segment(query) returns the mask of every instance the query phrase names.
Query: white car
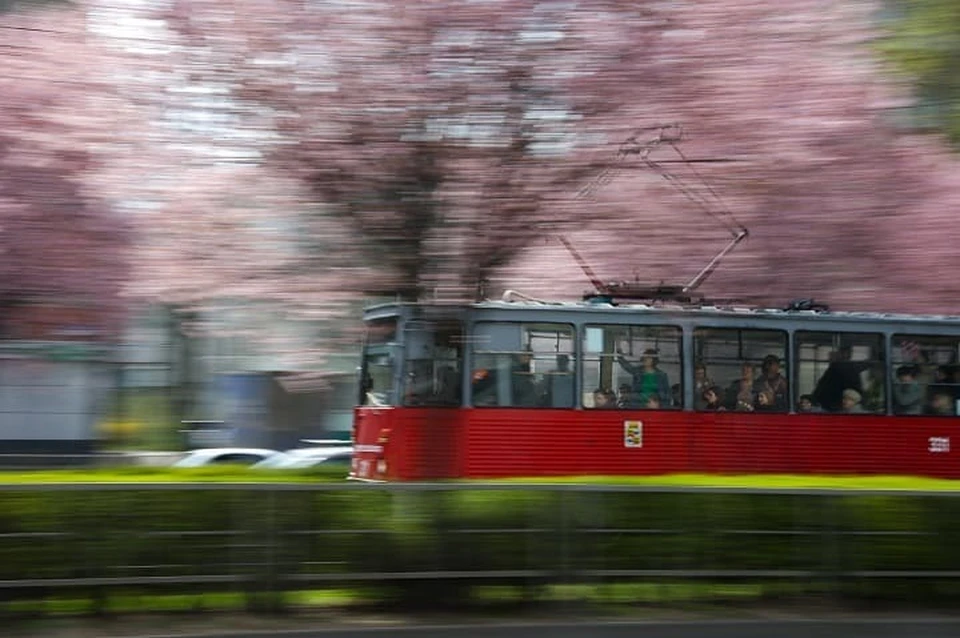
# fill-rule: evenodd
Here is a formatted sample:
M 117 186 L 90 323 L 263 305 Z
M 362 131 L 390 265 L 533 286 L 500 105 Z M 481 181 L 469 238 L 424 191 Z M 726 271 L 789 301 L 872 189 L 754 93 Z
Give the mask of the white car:
M 226 448 L 205 448 L 193 450 L 172 465 L 172 467 L 186 468 L 225 464 L 237 464 L 250 466 L 281 453 L 271 449 L 255 448 L 224 447 Z
M 257 463 L 253 467 L 260 469 L 301 469 L 313 467 L 320 465 L 340 465 L 349 466 L 353 456 L 353 446 L 341 446 L 318 447 L 293 449 L 278 453 Z

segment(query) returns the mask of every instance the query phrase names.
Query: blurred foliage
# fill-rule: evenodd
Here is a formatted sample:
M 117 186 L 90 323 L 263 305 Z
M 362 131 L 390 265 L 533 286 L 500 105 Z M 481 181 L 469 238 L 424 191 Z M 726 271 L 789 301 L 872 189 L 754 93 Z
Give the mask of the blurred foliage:
M 918 102 L 911 107 L 911 122 L 919 128 L 935 128 L 946 134 L 955 146 L 960 146 L 960 75 L 956 72 L 960 60 L 960 4 L 952 0 L 887 0 L 884 22 L 889 34 L 879 40 L 878 47 L 887 59 L 907 75 L 915 86 Z
M 892 602 L 955 605 L 958 594 L 951 578 L 870 577 L 875 571 L 954 571 L 960 568 L 960 505 L 954 496 L 812 496 L 769 493 L 715 495 L 670 493 L 430 490 L 395 492 L 375 486 L 344 491 L 246 489 L 238 484 L 230 489 L 110 490 L 58 491 L 51 488 L 0 492 L 0 532 L 6 536 L 0 552 L 0 579 L 118 577 L 170 576 L 172 581 L 101 588 L 92 594 L 86 588 L 51 588 L 45 595 L 94 596 L 108 610 L 111 597 L 161 593 L 173 586 L 180 595 L 243 590 L 249 605 L 282 610 L 294 592 L 330 585 L 342 593 L 344 579 L 353 582 L 359 597 L 408 606 L 437 608 L 488 600 L 492 584 L 543 592 L 557 586 L 588 588 L 592 596 L 610 585 L 632 585 L 644 600 L 643 585 L 679 586 L 685 599 L 734 591 L 721 575 L 680 585 L 684 576 L 671 570 L 736 572 L 740 597 L 747 587 L 763 596 L 843 596 L 855 601 L 882 598 Z M 177 576 L 213 577 L 238 576 L 239 582 L 177 582 Z M 11 588 L 9 600 L 35 600 L 34 590 Z M 461 572 L 483 572 L 482 588 L 463 577 L 444 577 Z M 633 570 L 652 570 L 661 577 L 633 574 Z M 749 570 L 784 572 L 750 575 Z M 619 589 L 621 602 L 630 588 Z

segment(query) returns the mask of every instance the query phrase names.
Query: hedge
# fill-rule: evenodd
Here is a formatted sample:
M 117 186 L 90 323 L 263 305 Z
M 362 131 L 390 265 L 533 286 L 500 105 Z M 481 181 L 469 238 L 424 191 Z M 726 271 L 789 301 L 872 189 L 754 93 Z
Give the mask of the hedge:
M 859 601 L 881 599 L 953 605 L 960 601 L 960 497 L 952 493 L 737 491 L 702 492 L 638 487 L 636 491 L 537 486 L 451 484 L 426 488 L 361 485 L 250 485 L 251 473 L 221 469 L 186 473 L 114 471 L 107 476 L 128 482 L 121 486 L 90 485 L 59 487 L 49 483 L 0 488 L 0 593 L 7 601 L 71 595 L 89 598 L 95 605 L 106 606 L 111 597 L 174 591 L 181 593 L 237 591 L 254 607 L 280 609 L 297 590 L 347 586 L 369 598 L 421 605 L 467 604 L 476 598 L 481 586 L 511 586 L 534 595 L 546 587 L 685 582 L 715 584 L 752 584 L 760 593 L 823 596 Z M 129 481 L 136 476 L 162 481 L 204 478 L 209 483 L 152 489 Z M 321 482 L 331 477 L 306 472 L 298 475 L 257 475 L 257 481 Z

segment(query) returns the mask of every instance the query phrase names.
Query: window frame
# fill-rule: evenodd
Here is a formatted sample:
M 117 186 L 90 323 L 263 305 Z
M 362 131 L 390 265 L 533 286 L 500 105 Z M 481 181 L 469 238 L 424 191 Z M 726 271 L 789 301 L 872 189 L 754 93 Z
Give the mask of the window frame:
M 889 343 L 889 359 L 886 363 L 889 376 L 891 395 L 888 403 L 891 416 L 903 417 L 956 418 L 960 413 L 960 385 L 953 383 L 948 383 L 943 385 L 953 386 L 953 414 L 938 414 L 927 411 L 932 398 L 929 394 L 930 384 L 923 388 L 925 393 L 922 410 L 919 414 L 906 413 L 897 411 L 893 395 L 894 386 L 897 382 L 896 370 L 902 365 L 909 365 L 904 361 L 897 361 L 893 353 L 902 351 L 902 344 L 898 340 L 910 340 L 919 343 L 919 351 L 923 351 L 923 341 L 952 341 L 954 346 L 953 363 L 939 364 L 949 366 L 960 367 L 960 335 L 928 334 L 920 334 L 905 332 L 891 332 Z M 931 362 L 932 367 L 938 365 Z
M 685 353 L 684 328 L 682 324 L 674 323 L 656 323 L 594 322 L 582 324 L 578 346 L 581 354 L 578 369 L 581 389 L 576 406 L 583 409 L 593 411 L 622 410 L 660 410 L 673 412 L 685 410 L 684 396 L 686 360 Z M 591 352 L 587 350 L 586 345 L 588 330 L 598 328 L 603 330 L 616 329 L 627 332 L 633 329 L 656 329 L 662 331 L 673 331 L 677 353 L 676 364 L 678 368 L 677 375 L 672 378 L 668 375 L 668 382 L 670 386 L 670 406 L 657 408 L 649 408 L 642 406 L 619 407 L 615 405 L 609 408 L 586 405 L 586 399 L 589 392 L 591 396 L 597 390 L 589 387 L 586 381 L 588 357 L 592 362 L 594 357 L 602 364 L 603 356 L 610 356 L 612 366 L 617 366 L 618 345 L 614 345 L 614 352 L 610 354 L 602 352 Z M 679 384 L 679 402 L 675 403 L 672 396 L 672 386 Z M 632 353 L 626 356 L 642 361 L 642 353 Z M 615 395 L 619 388 L 609 388 Z M 658 359 L 662 359 L 662 355 L 658 355 Z
M 822 329 L 798 329 L 793 332 L 793 358 L 795 366 L 792 376 L 792 382 L 796 399 L 805 394 L 814 395 L 822 378 L 833 362 L 828 360 L 826 368 L 816 377 L 810 392 L 800 392 L 801 383 L 800 376 L 803 362 L 822 363 L 818 360 L 809 360 L 801 358 L 801 349 L 804 335 L 831 335 L 834 341 L 839 343 L 834 349 L 835 353 L 842 348 L 844 339 L 868 337 L 875 338 L 878 348 L 879 358 L 871 359 L 872 367 L 867 367 L 864 371 L 879 368 L 884 372 L 878 384 L 882 391 L 881 406 L 875 410 L 868 410 L 864 408 L 862 412 L 844 412 L 840 410 L 828 410 L 818 403 L 818 414 L 852 416 L 879 416 L 892 414 L 892 400 L 890 389 L 888 368 L 889 364 L 888 335 L 879 325 L 876 330 L 844 329 L 840 330 Z M 861 407 L 865 399 L 864 392 L 861 392 Z
M 465 362 L 469 362 L 469 372 L 466 407 L 490 409 L 558 409 L 571 410 L 577 407 L 576 393 L 579 382 L 577 374 L 577 363 L 579 354 L 578 339 L 578 326 L 575 322 L 480 319 L 471 323 L 467 328 L 469 333 L 467 339 L 470 345 Z M 566 354 L 571 377 L 573 398 L 569 406 L 557 407 L 541 404 L 542 397 L 538 394 L 534 405 L 517 405 L 511 389 L 511 400 L 509 405 L 503 405 L 498 402 L 491 404 L 477 402 L 476 395 L 477 374 L 482 370 L 489 372 L 489 368 L 478 368 L 478 359 L 485 356 L 515 356 L 527 352 L 532 352 L 531 363 L 535 364 L 547 355 L 555 356 Z M 479 327 L 484 325 L 517 326 L 520 330 L 520 350 L 509 350 L 497 349 L 483 350 L 479 348 L 480 342 Z M 528 326 L 551 326 L 564 329 L 555 331 L 558 343 L 567 335 L 571 345 L 569 352 L 556 351 L 550 352 L 528 350 L 531 340 Z M 546 376 L 550 371 L 540 373 L 534 372 L 530 373 L 534 380 L 540 374 L 546 381 Z M 499 375 L 499 366 L 495 366 L 494 371 Z
M 771 354 L 778 356 L 781 368 L 781 374 L 787 383 L 786 404 L 785 408 L 758 412 L 762 414 L 789 414 L 794 411 L 795 401 L 795 382 L 792 378 L 791 361 L 790 357 L 792 338 L 792 332 L 786 328 L 764 327 L 742 327 L 722 325 L 709 325 L 697 324 L 692 327 L 691 336 L 693 355 L 689 363 L 691 378 L 695 380 L 695 367 L 701 363 L 705 366 L 708 377 L 714 381 L 714 385 L 724 394 L 718 398 L 725 402 L 730 385 L 739 379 L 735 379 L 723 385 L 717 383 L 715 376 L 710 373 L 710 361 L 699 356 L 698 344 L 705 339 L 700 336 L 701 331 L 732 333 L 737 333 L 737 345 L 738 357 L 736 361 L 738 371 L 745 361 L 749 361 L 762 372 L 763 358 Z M 782 344 L 780 354 L 768 353 L 758 360 L 742 358 L 745 340 L 742 333 L 765 333 L 778 335 Z M 700 414 L 712 413 L 712 410 L 706 410 L 697 407 L 697 399 L 694 386 L 693 404 L 690 408 Z M 738 411 L 724 406 L 723 410 L 740 414 L 758 413 L 755 410 L 750 411 L 744 410 Z M 726 365 L 732 361 L 723 360 L 720 365 Z M 755 382 L 761 377 L 755 377 Z
M 462 406 L 465 354 L 463 346 L 466 327 L 461 319 L 437 321 L 422 319 L 413 319 L 405 322 L 402 333 L 403 337 L 402 358 L 400 362 L 400 393 L 396 400 L 398 405 L 404 407 L 449 408 Z M 451 349 L 458 355 L 452 358 L 432 357 L 412 357 L 416 343 L 412 337 L 417 334 L 430 334 L 430 351 L 435 354 L 435 348 L 442 347 Z M 438 366 L 447 367 L 451 362 L 456 364 L 454 368 L 456 374 L 449 378 L 455 380 L 456 394 L 447 402 L 442 399 L 442 393 L 437 391 L 445 382 L 437 376 Z M 425 395 L 414 391 L 421 386 L 411 383 L 411 379 L 416 378 L 414 371 L 416 364 L 423 362 L 431 364 L 430 384 L 431 390 Z M 446 344 L 438 344 L 437 335 L 447 335 Z

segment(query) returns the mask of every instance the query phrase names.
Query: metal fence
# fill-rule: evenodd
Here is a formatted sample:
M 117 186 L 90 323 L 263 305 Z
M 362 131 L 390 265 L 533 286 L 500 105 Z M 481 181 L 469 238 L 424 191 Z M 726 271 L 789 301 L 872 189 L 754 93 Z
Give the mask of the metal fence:
M 156 484 L 0 485 L 0 594 L 7 599 L 44 597 L 72 591 L 103 597 L 115 592 L 235 590 L 273 594 L 330 587 L 395 587 L 394 596 L 466 596 L 480 585 L 513 586 L 528 591 L 568 586 L 582 595 L 623 584 L 650 586 L 647 596 L 707 598 L 737 594 L 876 598 L 960 602 L 960 493 L 884 491 L 704 489 L 625 486 L 466 484 Z

